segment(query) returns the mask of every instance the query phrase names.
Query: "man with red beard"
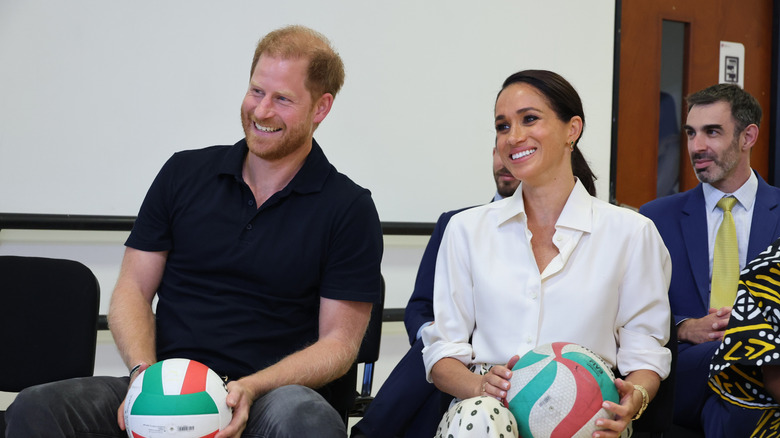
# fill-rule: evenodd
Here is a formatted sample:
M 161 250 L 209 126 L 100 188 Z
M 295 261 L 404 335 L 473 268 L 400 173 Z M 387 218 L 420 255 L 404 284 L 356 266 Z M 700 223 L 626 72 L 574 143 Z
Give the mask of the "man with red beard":
M 710 361 L 721 342 L 736 294 L 739 270 L 780 235 L 780 190 L 767 184 L 750 166 L 750 152 L 757 139 L 762 112 L 756 99 L 736 85 L 719 84 L 693 94 L 687 98 L 688 114 L 684 129 L 687 134 L 689 155 L 700 184 L 692 190 L 651 201 L 639 210 L 653 220 L 671 255 L 673 270 L 669 294 L 671 309 L 678 329 L 679 355 L 675 371 L 675 423 L 704 432 L 706 437 L 727 437 L 748 436 L 761 415 L 721 400 L 707 385 Z M 731 235 L 736 235 L 736 249 L 729 268 L 723 270 L 715 253 L 715 243 L 721 223 L 733 224 Z M 721 300 L 718 293 L 711 294 L 711 290 L 721 290 L 721 284 L 728 285 L 728 294 Z M 733 273 L 724 281 L 715 279 L 728 272 Z
M 226 379 L 228 390 L 227 403 L 233 410 L 232 422 L 215 438 L 247 436 L 302 437 L 346 437 L 346 427 L 336 408 L 345 410 L 354 396 L 355 375 L 350 372 L 370 316 L 372 304 L 380 299 L 381 226 L 370 193 L 335 170 L 312 135 L 329 111 L 345 77 L 342 61 L 323 35 L 299 25 L 273 31 L 258 43 L 252 65 L 250 83 L 240 111 L 246 138 L 231 146 L 218 146 L 177 153 L 164 165 L 148 192 L 130 236 L 109 311 L 109 324 L 117 346 L 130 372 L 128 377 L 96 377 L 46 384 L 23 391 L 7 412 L 8 437 L 125 436 L 122 404 L 130 382 L 152 363 L 177 356 L 202 362 Z M 159 298 L 154 314 L 151 300 Z

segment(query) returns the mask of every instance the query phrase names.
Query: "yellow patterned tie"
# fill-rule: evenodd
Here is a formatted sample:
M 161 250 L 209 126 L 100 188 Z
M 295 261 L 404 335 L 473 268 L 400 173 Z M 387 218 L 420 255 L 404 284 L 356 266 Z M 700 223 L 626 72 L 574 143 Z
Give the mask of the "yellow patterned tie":
M 723 197 L 716 205 L 723 210 L 723 219 L 716 236 L 713 263 L 710 306 L 717 309 L 724 307 L 732 307 L 735 300 L 739 277 L 739 254 L 734 220 L 731 211 L 738 199 L 732 197 Z

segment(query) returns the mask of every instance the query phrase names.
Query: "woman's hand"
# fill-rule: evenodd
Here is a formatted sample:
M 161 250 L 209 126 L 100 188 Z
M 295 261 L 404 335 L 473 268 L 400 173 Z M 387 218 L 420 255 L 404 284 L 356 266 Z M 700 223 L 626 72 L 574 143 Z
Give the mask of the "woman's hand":
M 639 390 L 635 390 L 632 383 L 619 378 L 614 381 L 620 397 L 620 405 L 609 401 L 604 401 L 603 406 L 604 408 L 615 415 L 614 421 L 604 418 L 596 420 L 596 425 L 606 430 L 595 431 L 593 435 L 594 438 L 618 438 L 622 432 L 641 408 L 643 402 L 642 395 Z
M 507 391 L 510 387 L 510 379 L 512 375 L 511 369 L 519 359 L 519 355 L 514 355 L 505 366 L 497 365 L 492 367 L 487 374 L 483 375 L 481 381 L 481 386 L 480 391 L 476 396 L 490 396 L 503 401 L 507 395 Z

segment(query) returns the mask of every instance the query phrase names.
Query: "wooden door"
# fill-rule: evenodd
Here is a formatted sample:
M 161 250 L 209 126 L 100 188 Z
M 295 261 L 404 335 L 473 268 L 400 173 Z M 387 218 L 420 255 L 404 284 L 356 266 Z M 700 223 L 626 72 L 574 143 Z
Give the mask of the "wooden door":
M 619 22 L 619 61 L 617 124 L 616 142 L 613 146 L 614 191 L 610 197 L 619 204 L 637 207 L 656 198 L 656 178 L 657 172 L 662 26 L 664 20 L 685 23 L 685 49 L 683 75 L 683 96 L 719 82 L 719 53 L 721 41 L 738 42 L 745 46 L 744 77 L 744 89 L 757 98 L 763 110 L 763 117 L 757 144 L 752 148 L 751 165 L 768 181 L 770 125 L 774 115 L 770 115 L 772 73 L 772 28 L 773 0 L 617 0 Z M 687 153 L 687 142 L 683 132 L 680 144 L 680 191 L 688 190 L 698 184 Z M 683 102 L 678 110 L 684 123 L 687 108 Z

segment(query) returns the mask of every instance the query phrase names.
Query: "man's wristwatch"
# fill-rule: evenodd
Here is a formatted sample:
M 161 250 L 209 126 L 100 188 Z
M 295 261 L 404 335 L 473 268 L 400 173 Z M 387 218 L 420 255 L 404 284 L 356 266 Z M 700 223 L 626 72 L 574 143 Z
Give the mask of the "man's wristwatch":
M 132 368 L 129 373 L 129 378 L 132 379 L 134 374 L 140 370 L 141 366 L 141 364 L 139 363 Z

